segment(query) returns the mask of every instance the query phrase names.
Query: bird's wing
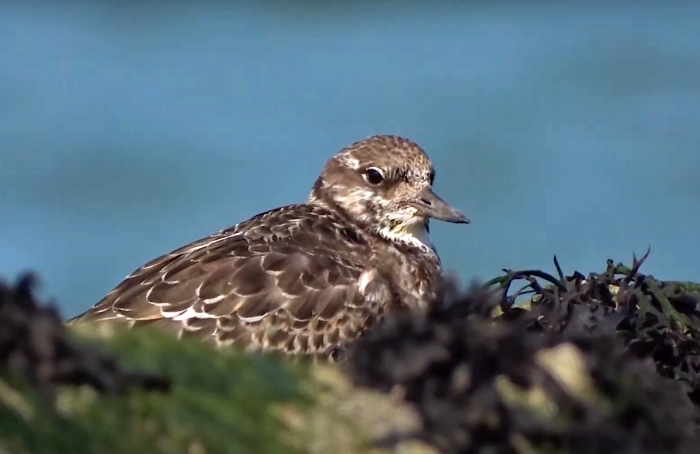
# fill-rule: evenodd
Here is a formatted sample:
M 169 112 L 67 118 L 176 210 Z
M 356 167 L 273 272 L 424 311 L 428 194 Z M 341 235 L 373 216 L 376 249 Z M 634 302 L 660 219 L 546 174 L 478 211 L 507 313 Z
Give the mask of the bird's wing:
M 362 261 L 369 259 L 369 247 L 356 237 L 343 237 L 345 241 L 339 244 L 337 226 L 325 225 L 313 216 L 291 215 L 282 210 L 262 215 L 268 217 L 229 229 L 198 241 L 151 261 L 132 273 L 102 300 L 85 313 L 73 319 L 70 323 L 94 320 L 124 319 L 137 325 L 149 324 L 176 331 L 179 335 L 206 338 L 221 344 L 236 344 L 250 349 L 277 350 L 292 353 L 324 353 L 348 342 L 370 326 L 372 321 L 381 314 L 390 295 L 388 286 L 379 272 Z

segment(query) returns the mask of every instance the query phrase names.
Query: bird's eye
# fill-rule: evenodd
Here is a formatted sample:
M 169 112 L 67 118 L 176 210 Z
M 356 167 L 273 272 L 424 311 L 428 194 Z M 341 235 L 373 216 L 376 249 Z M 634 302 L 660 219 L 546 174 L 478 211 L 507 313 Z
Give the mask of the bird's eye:
M 367 182 L 374 185 L 378 185 L 384 180 L 384 176 L 382 172 L 378 169 L 374 167 L 369 167 L 365 172 L 364 176 Z

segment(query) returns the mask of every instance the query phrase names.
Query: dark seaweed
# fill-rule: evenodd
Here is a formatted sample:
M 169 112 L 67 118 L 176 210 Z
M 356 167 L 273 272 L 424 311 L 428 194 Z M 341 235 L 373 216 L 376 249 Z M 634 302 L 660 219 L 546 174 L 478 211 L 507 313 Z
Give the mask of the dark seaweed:
M 88 385 L 101 392 L 120 393 L 132 387 L 164 391 L 170 387 L 170 382 L 167 378 L 143 373 L 127 371 L 119 365 L 115 359 L 110 356 L 78 344 L 68 336 L 57 309 L 53 304 L 42 304 L 36 301 L 33 291 L 35 279 L 31 274 L 24 274 L 14 286 L 0 281 L 0 370 L 24 381 L 37 388 L 41 392 L 53 396 L 60 385 Z
M 694 284 L 662 282 L 638 272 L 646 255 L 629 268 L 609 262 L 604 273 L 564 276 L 555 257 L 557 277 L 539 270 L 512 271 L 481 286 L 474 286 L 464 295 L 449 287 L 442 302 L 426 314 L 406 313 L 391 318 L 349 349 L 346 370 L 353 383 L 385 391 L 399 386 L 422 418 L 420 433 L 398 435 L 393 440 L 420 438 L 446 453 L 514 453 L 537 452 L 578 453 L 697 453 L 699 377 L 698 308 L 699 299 Z M 564 368 L 580 378 L 574 382 L 588 384 L 583 393 L 566 385 L 547 364 L 546 358 L 555 358 L 555 364 L 572 363 Z M 523 295 L 530 295 L 529 310 L 516 304 Z M 516 291 L 509 290 L 519 281 L 525 284 Z M 490 313 L 498 307 L 501 313 L 493 318 Z

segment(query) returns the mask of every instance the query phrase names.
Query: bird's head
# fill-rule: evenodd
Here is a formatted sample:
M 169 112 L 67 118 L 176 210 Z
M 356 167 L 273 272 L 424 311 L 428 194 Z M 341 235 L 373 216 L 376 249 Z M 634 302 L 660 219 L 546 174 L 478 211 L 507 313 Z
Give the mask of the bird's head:
M 429 220 L 434 219 L 455 223 L 470 223 L 469 219 L 438 196 L 432 189 L 435 173 L 431 162 L 424 150 L 410 140 L 398 136 L 378 135 L 357 142 L 336 153 L 326 164 L 309 197 L 310 202 L 341 210 L 364 229 L 388 240 L 432 247 L 428 238 Z

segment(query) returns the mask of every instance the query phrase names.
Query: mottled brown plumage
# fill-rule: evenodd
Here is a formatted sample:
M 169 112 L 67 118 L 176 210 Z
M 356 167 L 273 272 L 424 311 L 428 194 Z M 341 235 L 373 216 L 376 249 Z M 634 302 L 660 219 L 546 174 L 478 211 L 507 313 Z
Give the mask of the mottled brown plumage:
M 401 308 L 426 308 L 435 296 L 441 277 L 440 260 L 427 239 L 428 218 L 432 217 L 452 222 L 469 222 L 432 192 L 433 168 L 425 152 L 413 142 L 396 136 L 374 136 L 345 147 L 327 162 L 306 203 L 286 206 L 262 213 L 246 221 L 185 246 L 146 264 L 132 273 L 101 301 L 68 323 L 107 320 L 123 320 L 133 326 L 148 325 L 172 331 L 183 337 L 192 336 L 212 341 L 219 345 L 235 345 L 246 349 L 333 357 L 345 345 L 358 337 L 387 312 Z

